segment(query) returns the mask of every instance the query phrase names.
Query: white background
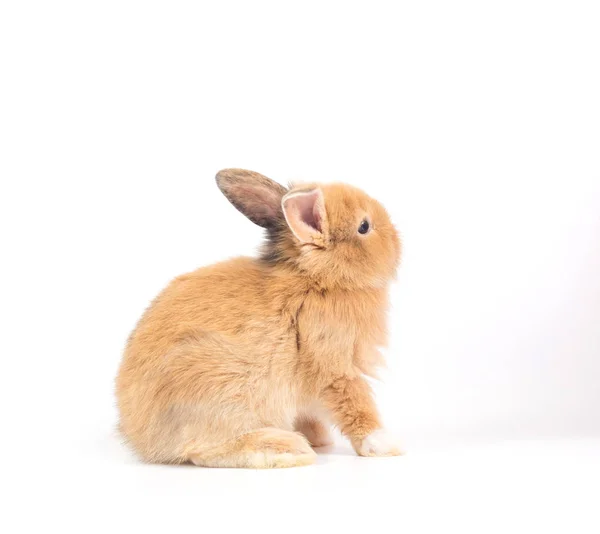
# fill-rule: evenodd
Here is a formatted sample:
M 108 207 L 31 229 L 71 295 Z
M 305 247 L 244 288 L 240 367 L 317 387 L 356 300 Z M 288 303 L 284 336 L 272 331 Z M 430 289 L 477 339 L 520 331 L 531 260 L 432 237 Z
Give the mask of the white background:
M 578 532 L 597 532 L 600 454 L 600 7 L 594 1 L 412 2 L 32 2 L 4 1 L 0 7 L 0 177 L 2 360 L 3 480 L 11 532 L 58 528 L 64 531 L 226 531 L 232 527 L 281 531 L 369 530 L 439 532 L 454 528 L 485 532 L 532 532 L 551 527 Z M 403 236 L 404 260 L 393 294 L 389 367 L 377 391 L 386 423 L 404 441 L 409 455 L 393 459 L 358 459 L 343 440 L 313 467 L 275 472 L 234 471 L 142 465 L 129 455 L 116 438 L 113 383 L 126 337 L 153 296 L 175 275 L 234 255 L 254 254 L 262 233 L 229 205 L 214 185 L 214 173 L 224 167 L 247 167 L 285 183 L 291 179 L 347 181 L 385 202 Z

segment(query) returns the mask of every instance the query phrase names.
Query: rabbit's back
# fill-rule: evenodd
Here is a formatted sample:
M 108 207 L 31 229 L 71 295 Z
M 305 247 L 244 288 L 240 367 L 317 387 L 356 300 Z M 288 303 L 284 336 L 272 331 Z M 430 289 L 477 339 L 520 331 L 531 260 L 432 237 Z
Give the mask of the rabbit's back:
M 126 354 L 127 359 L 135 359 L 141 363 L 152 359 L 152 355 L 163 354 L 173 344 L 200 331 L 217 332 L 229 336 L 259 336 L 275 324 L 281 322 L 285 306 L 284 297 L 276 286 L 277 282 L 268 276 L 268 271 L 258 262 L 250 258 L 239 258 L 204 268 L 175 278 L 152 303 L 142 317 L 129 339 Z

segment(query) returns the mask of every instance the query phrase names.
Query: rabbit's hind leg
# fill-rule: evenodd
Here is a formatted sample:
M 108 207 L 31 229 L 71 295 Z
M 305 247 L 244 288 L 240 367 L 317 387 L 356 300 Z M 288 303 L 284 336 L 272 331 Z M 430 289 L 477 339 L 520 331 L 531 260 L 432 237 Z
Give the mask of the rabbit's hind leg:
M 325 422 L 314 416 L 302 416 L 297 419 L 295 425 L 295 429 L 306 437 L 313 447 L 325 447 L 333 444 L 333 439 L 329 427 Z
M 245 434 L 221 444 L 208 449 L 204 448 L 195 451 L 193 445 L 189 448 L 188 459 L 195 465 L 207 467 L 259 468 L 281 468 L 308 465 L 315 462 L 316 455 L 305 438 L 297 433 L 274 428 L 263 428 Z

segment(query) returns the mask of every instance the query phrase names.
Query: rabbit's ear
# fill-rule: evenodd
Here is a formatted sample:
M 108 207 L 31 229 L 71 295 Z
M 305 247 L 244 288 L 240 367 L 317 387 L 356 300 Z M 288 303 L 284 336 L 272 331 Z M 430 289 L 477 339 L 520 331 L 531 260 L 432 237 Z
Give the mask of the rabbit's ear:
M 258 173 L 241 169 L 223 169 L 216 176 L 217 185 L 229 201 L 242 213 L 254 223 L 264 228 L 272 228 L 280 224 L 284 220 L 281 205 L 282 198 L 288 190 L 276 182 Z
M 321 244 L 324 236 L 326 224 L 326 214 L 323 194 L 319 187 L 308 191 L 292 191 L 282 198 L 282 207 L 288 225 L 296 237 L 303 243 L 308 243 Z

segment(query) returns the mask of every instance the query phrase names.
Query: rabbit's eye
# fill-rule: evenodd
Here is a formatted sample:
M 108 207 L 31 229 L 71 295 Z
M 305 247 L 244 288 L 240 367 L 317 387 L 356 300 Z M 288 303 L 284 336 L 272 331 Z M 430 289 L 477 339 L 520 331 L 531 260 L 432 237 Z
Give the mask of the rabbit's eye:
M 370 229 L 370 225 L 368 221 L 367 220 L 363 220 L 359 227 L 358 232 L 363 235 L 368 233 Z

